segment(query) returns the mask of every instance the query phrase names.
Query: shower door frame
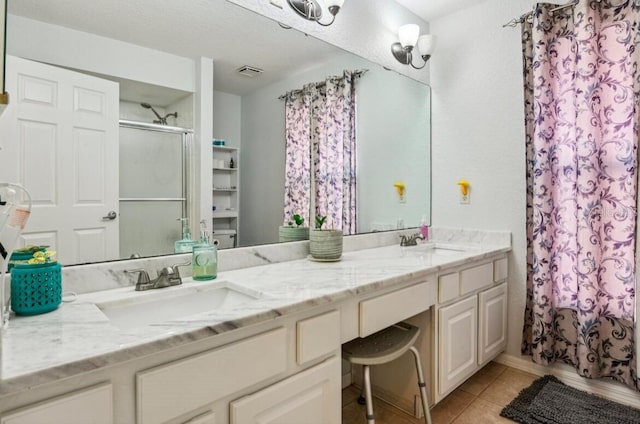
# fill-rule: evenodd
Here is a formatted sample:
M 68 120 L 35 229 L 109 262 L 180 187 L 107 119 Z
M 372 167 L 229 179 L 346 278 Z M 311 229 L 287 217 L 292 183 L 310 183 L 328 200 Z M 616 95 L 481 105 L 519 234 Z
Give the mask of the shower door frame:
M 155 132 L 159 132 L 177 134 L 181 134 L 182 150 L 182 197 L 176 198 L 125 198 L 119 197 L 119 202 L 182 202 L 182 217 L 190 217 L 189 213 L 192 207 L 191 203 L 193 199 L 189 199 L 190 182 L 193 142 L 193 138 L 194 130 L 186 128 L 156 124 L 138 121 L 126 120 L 121 119 L 119 122 L 119 128 L 126 128 L 143 130 Z M 167 252 L 168 255 L 174 252 Z

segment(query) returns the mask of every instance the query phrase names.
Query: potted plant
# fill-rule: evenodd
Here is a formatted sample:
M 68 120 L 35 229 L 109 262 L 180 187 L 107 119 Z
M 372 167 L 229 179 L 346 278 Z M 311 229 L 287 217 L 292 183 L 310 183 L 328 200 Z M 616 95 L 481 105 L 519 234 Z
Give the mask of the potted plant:
M 326 216 L 316 216 L 316 227 L 310 230 L 309 237 L 310 244 L 309 242 L 310 253 L 313 259 L 327 261 L 334 261 L 339 260 L 342 254 L 343 242 L 343 234 L 341 230 L 331 229 L 321 229 L 326 220 Z
M 284 225 L 279 227 L 279 242 L 285 242 L 305 240 L 309 239 L 309 228 L 303 226 L 305 220 L 298 213 L 292 216 L 293 221 L 289 221 L 288 225 Z

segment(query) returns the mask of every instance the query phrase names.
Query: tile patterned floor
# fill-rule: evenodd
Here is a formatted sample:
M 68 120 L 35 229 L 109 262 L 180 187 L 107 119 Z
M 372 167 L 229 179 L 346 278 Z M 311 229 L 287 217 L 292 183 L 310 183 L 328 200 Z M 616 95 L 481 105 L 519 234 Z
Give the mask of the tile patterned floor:
M 538 376 L 530 374 L 492 362 L 486 366 L 434 407 L 431 411 L 433 424 L 477 424 L 510 423 L 514 422 L 499 416 L 500 411 L 523 389 L 531 384 Z M 394 407 L 390 406 L 379 400 L 374 399 L 374 410 L 376 417 L 376 424 L 424 424 L 424 420 L 415 418 Z M 343 424 L 366 424 L 365 413 L 365 407 L 358 404 L 356 400 L 359 395 L 359 390 L 351 386 L 343 390 Z

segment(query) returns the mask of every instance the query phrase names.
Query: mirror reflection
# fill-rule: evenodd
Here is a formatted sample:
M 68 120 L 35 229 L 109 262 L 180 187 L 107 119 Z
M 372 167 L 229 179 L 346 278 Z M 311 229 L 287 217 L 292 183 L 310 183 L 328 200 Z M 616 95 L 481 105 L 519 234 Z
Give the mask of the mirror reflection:
M 292 220 L 292 211 L 306 215 L 306 226 L 318 212 L 314 200 L 300 210 L 285 207 L 285 187 L 295 181 L 299 171 L 285 179 L 287 128 L 284 96 L 352 70 L 368 71 L 355 80 L 353 221 L 345 235 L 418 226 L 423 217 L 430 218 L 430 88 L 368 61 L 224 1 L 192 1 L 186 9 L 175 2 L 146 0 L 98 2 L 89 8 L 80 0 L 57 2 L 26 0 L 9 3 L 7 44 L 10 57 L 7 72 L 14 75 L 17 102 L 0 118 L 0 132 L 11 135 L 2 142 L 0 180 L 18 181 L 27 186 L 37 202 L 22 243 L 53 245 L 65 264 L 172 253 L 183 236 L 183 218 L 189 219 L 190 236 L 197 239 L 201 220 L 225 248 L 278 242 L 279 228 Z M 213 58 L 212 112 L 201 106 L 206 79 L 197 77 L 207 69 L 202 58 Z M 67 114 L 72 122 L 70 133 L 58 132 Z M 202 139 L 202 127 L 210 123 L 214 140 Z M 69 110 L 55 110 L 54 102 L 68 99 Z M 164 121 L 171 130 L 156 131 Z M 117 219 L 105 219 L 112 210 L 117 213 Z M 307 183 L 315 191 L 315 176 Z

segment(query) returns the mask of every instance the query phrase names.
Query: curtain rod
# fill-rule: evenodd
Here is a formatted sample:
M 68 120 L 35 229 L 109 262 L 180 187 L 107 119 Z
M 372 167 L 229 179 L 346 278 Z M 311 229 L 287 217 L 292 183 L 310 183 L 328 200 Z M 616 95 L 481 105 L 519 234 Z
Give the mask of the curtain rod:
M 533 12 L 529 12 L 519 18 L 514 18 L 502 26 L 503 28 L 508 27 L 514 27 L 522 23 L 527 19 L 532 16 Z M 556 7 L 552 9 L 550 9 L 550 13 L 553 13 L 557 11 L 576 6 L 579 2 L 579 0 L 575 0 L 571 2 L 563 5 L 561 5 Z
M 361 70 L 357 70 L 353 71 L 353 77 L 355 78 L 359 78 L 369 71 L 369 69 L 359 69 Z M 289 94 L 297 93 L 302 92 L 302 89 L 297 89 L 288 92 L 278 97 L 279 100 L 283 100 L 286 99 Z M 316 88 L 322 87 L 326 85 L 326 82 L 322 81 L 322 82 L 315 83 Z

